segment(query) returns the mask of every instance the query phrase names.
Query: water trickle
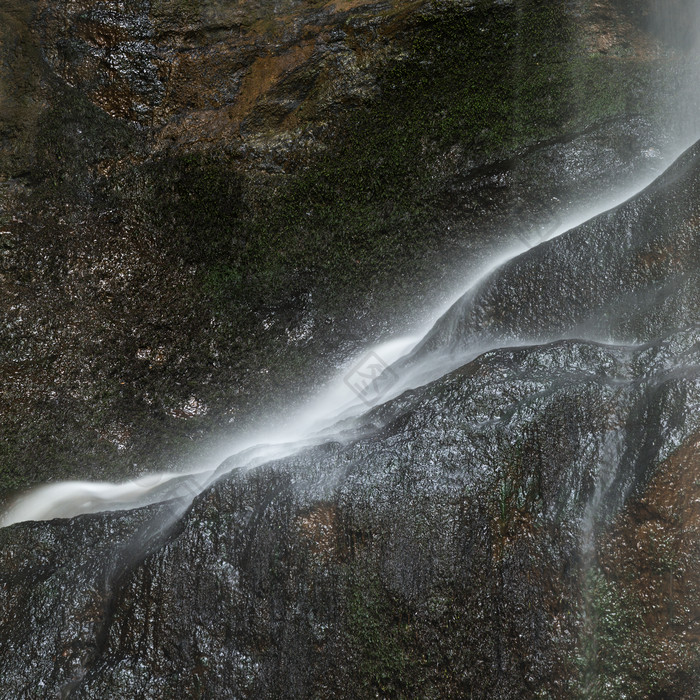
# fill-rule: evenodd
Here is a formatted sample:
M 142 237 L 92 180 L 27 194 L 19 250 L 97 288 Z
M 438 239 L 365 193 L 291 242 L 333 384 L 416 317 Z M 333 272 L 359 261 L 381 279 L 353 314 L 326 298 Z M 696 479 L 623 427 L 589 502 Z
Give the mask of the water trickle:
M 539 337 L 523 338 L 485 334 L 464 343 L 459 327 L 465 315 L 463 308 L 484 285 L 497 282 L 511 265 L 530 252 L 579 227 L 582 222 L 594 220 L 611 206 L 622 204 L 646 188 L 650 182 L 645 180 L 620 194 L 620 201 L 602 200 L 596 210 L 580 211 L 552 229 L 545 240 L 528 245 L 523 239 L 502 251 L 473 276 L 456 301 L 428 316 L 423 332 L 419 336 L 399 338 L 378 345 L 359 357 L 353 358 L 334 381 L 313 401 L 289 420 L 270 425 L 237 440 L 213 463 L 185 473 L 176 472 L 151 475 L 119 484 L 72 481 L 42 486 L 23 496 L 12 505 L 2 519 L 2 526 L 29 520 L 43 520 L 102 511 L 131 509 L 167 500 L 178 502 L 178 512 L 214 479 L 233 469 L 250 469 L 271 461 L 288 457 L 308 448 L 331 440 L 343 442 L 355 438 L 354 421 L 377 405 L 384 403 L 407 391 L 435 380 L 484 352 L 503 346 L 548 341 L 567 336 L 567 333 L 540 333 Z
M 43 520 L 101 511 L 130 509 L 167 500 L 177 501 L 180 509 L 188 503 L 214 479 L 233 469 L 250 469 L 270 461 L 286 457 L 330 440 L 342 441 L 354 438 L 353 421 L 373 408 L 398 396 L 407 390 L 425 385 L 486 351 L 503 346 L 547 341 L 572 336 L 572 332 L 543 332 L 527 337 L 518 334 L 491 337 L 487 334 L 468 342 L 455 342 L 464 313 L 461 309 L 484 284 L 493 282 L 515 260 L 627 201 L 641 192 L 700 134 L 700 85 L 696 78 L 700 71 L 700 45 L 696 39 L 700 22 L 700 2 L 687 2 L 687 22 L 682 22 L 661 3 L 657 3 L 650 20 L 659 36 L 673 36 L 679 51 L 688 52 L 691 58 L 684 82 L 676 96 L 676 122 L 668 127 L 675 135 L 673 146 L 659 159 L 656 170 L 601 197 L 595 206 L 569 212 L 563 221 L 555 214 L 538 237 L 516 229 L 511 238 L 513 243 L 497 253 L 458 290 L 447 305 L 426 315 L 423 331 L 414 337 L 399 338 L 377 346 L 350 361 L 340 374 L 316 399 L 290 419 L 266 426 L 231 442 L 217 459 L 192 471 L 153 474 L 119 484 L 73 481 L 42 486 L 19 498 L 6 512 L 0 522 L 1 527 L 28 520 Z M 518 42 L 515 77 L 522 68 L 522 42 Z M 637 339 L 604 337 L 605 341 L 631 342 Z

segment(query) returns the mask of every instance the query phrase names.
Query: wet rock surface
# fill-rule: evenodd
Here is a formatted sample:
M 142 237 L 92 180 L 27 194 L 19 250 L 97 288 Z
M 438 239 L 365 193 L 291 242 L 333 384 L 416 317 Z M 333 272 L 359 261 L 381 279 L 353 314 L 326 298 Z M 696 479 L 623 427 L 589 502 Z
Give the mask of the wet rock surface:
M 570 341 L 544 347 L 492 352 L 451 376 L 384 409 L 373 436 L 351 443 L 330 445 L 253 472 L 228 476 L 202 495 L 154 553 L 134 561 L 121 554 L 118 533 L 134 529 L 152 514 L 91 516 L 55 523 L 18 525 L 3 530 L 3 675 L 7 697 L 49 697 L 70 690 L 70 697 L 265 696 L 297 697 L 446 696 L 532 697 L 544 691 L 559 697 L 576 697 L 579 662 L 602 688 L 611 660 L 585 655 L 587 641 L 580 581 L 591 573 L 582 565 L 582 539 L 593 517 L 609 523 L 629 495 L 642 494 L 651 476 L 674 465 L 679 444 L 690 450 L 696 439 L 700 385 L 697 363 L 700 337 L 695 330 L 638 351 Z M 676 697 L 692 697 L 698 650 L 686 643 L 673 668 L 655 667 L 666 691 Z M 691 609 L 678 613 L 677 636 L 693 622 Z M 611 670 L 620 688 L 635 664 Z M 654 562 L 655 551 L 628 554 Z M 697 607 L 693 588 L 683 602 Z M 649 573 L 658 588 L 666 581 Z
M 29 484 L 68 477 L 116 478 L 191 462 L 204 451 L 202 435 L 213 444 L 281 403 L 297 400 L 318 385 L 354 352 L 397 328 L 409 331 L 421 322 L 416 308 L 429 308 L 495 249 L 521 235 L 531 242 L 569 213 L 613 189 L 631 172 L 642 176 L 658 167 L 669 138 L 657 125 L 670 86 L 682 81 L 683 50 L 650 33 L 629 8 L 608 6 L 603 15 L 579 13 L 567 3 L 443 5 L 403 3 L 305 3 L 139 2 L 5 2 L 0 5 L 2 20 L 0 111 L 0 366 L 3 374 L 0 500 Z M 605 52 L 591 39 L 609 30 Z
M 3 623 L 0 639 L 4 683 L 11 697 L 265 697 L 606 697 L 696 697 L 698 690 L 697 610 L 700 605 L 693 564 L 700 416 L 700 329 L 691 313 L 641 343 L 613 345 L 578 339 L 489 351 L 443 378 L 367 413 L 345 438 L 251 471 L 226 474 L 198 497 L 182 518 L 167 518 L 167 508 L 14 526 L 1 530 Z M 643 228 L 666 208 L 671 189 L 678 212 L 663 230 L 668 247 L 696 234 L 694 185 L 699 175 L 695 148 L 661 180 L 620 211 L 638 213 L 621 233 L 644 244 L 660 230 Z M 655 283 L 694 279 L 699 261 L 691 257 L 684 266 L 661 267 Z M 620 235 L 618 216 L 606 214 L 577 230 Z M 547 270 L 549 255 L 526 255 L 532 278 Z M 40 643 L 44 651 L 35 667 L 23 662 Z M 634 257 L 641 276 L 647 268 L 643 255 Z M 605 268 L 588 273 L 592 289 Z M 641 285 L 639 305 L 649 301 Z M 578 279 L 574 267 L 564 281 Z M 698 309 L 692 296 L 686 310 Z
M 113 479 L 192 461 L 193 444 L 215 441 L 273 406 L 304 395 L 356 351 L 393 330 L 419 325 L 411 309 L 435 304 L 503 246 L 538 243 L 561 221 L 633 178 L 656 172 L 675 135 L 673 90 L 685 81 L 691 28 L 678 32 L 689 6 L 682 0 L 665 5 L 664 22 L 651 22 L 658 3 L 614 0 L 593 3 L 223 2 L 219 0 L 0 0 L 0 502 L 28 484 L 71 477 Z M 462 697 L 693 698 L 698 696 L 697 446 L 699 438 L 698 147 L 634 201 L 518 258 L 474 290 L 438 326 L 414 359 L 446 351 L 457 370 L 374 410 L 335 441 L 249 472 L 225 473 L 184 511 L 181 503 L 0 529 L 0 698 Z M 526 347 L 482 349 L 529 340 Z
M 698 278 L 700 242 L 698 224 L 700 212 L 700 146 L 696 145 L 641 194 L 624 204 L 557 238 L 543 243 L 515 258 L 475 285 L 448 311 L 413 354 L 412 362 L 431 352 L 461 354 L 477 348 L 522 342 L 532 338 L 588 337 L 615 342 L 647 342 L 673 330 L 698 322 L 700 283 Z

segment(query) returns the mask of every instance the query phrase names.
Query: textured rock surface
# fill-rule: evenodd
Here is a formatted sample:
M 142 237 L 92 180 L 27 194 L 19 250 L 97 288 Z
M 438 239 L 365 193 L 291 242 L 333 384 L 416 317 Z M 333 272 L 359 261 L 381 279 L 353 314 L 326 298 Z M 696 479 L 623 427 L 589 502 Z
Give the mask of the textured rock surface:
M 428 308 L 499 247 L 519 237 L 536 241 L 559 220 L 630 178 L 654 172 L 675 133 L 673 93 L 684 80 L 691 41 L 690 0 L 569 2 L 229 2 L 222 0 L 0 0 L 0 501 L 26 484 L 69 476 L 113 477 L 187 460 L 190 448 L 313 386 L 357 348 L 412 322 L 413 305 Z M 492 349 L 435 382 L 376 409 L 342 439 L 247 473 L 224 474 L 183 513 L 176 502 L 126 513 L 14 525 L 0 530 L 0 698 L 241 698 L 282 697 L 697 698 L 700 593 L 697 551 L 700 418 L 698 300 L 698 146 L 666 177 L 631 203 L 515 260 L 456 306 L 419 353 L 449 349 L 453 359 L 469 344 L 502 345 L 530 335 L 529 347 Z
M 576 340 L 490 351 L 440 380 L 374 410 L 344 439 L 246 473 L 231 472 L 198 497 L 184 516 L 158 531 L 154 510 L 14 526 L 1 530 L 2 674 L 9 697 L 159 698 L 172 697 L 604 697 L 697 697 L 700 659 L 695 641 L 700 600 L 694 559 L 700 423 L 700 342 L 696 298 L 690 297 L 683 317 L 640 345 L 612 345 Z M 600 218 L 517 262 L 546 286 L 550 250 L 571 251 L 571 240 L 597 230 L 619 246 L 631 238 L 646 242 L 661 229 L 668 247 L 698 235 L 696 185 L 700 172 L 697 146 L 655 186 L 618 212 Z M 656 285 L 693 280 L 699 261 L 691 256 L 683 266 L 659 267 Z M 609 255 L 589 267 L 590 289 L 605 281 L 619 260 Z M 534 293 L 531 288 L 510 285 L 511 302 Z M 631 256 L 642 280 L 648 267 L 646 256 Z M 562 284 L 575 282 L 579 269 L 562 267 Z M 669 190 L 674 192 L 675 218 L 668 221 Z M 655 310 L 641 286 L 639 303 Z M 510 279 L 512 266 L 496 279 Z
M 0 4 L 0 286 L 0 367 L 2 371 L 0 467 L 1 494 L 37 481 L 73 476 L 112 477 L 185 461 L 202 434 L 211 442 L 276 404 L 309 390 L 356 348 L 415 321 L 415 307 L 427 308 L 469 268 L 518 231 L 537 236 L 573 208 L 618 185 L 628 175 L 658 167 L 658 154 L 668 146 L 656 123 L 677 111 L 660 108 L 681 80 L 685 48 L 651 32 L 637 3 L 599 3 L 589 11 L 570 3 L 233 3 L 210 0 L 109 1 L 4 0 Z
M 587 337 L 616 342 L 648 342 L 676 329 L 700 323 L 700 281 L 698 274 L 700 267 L 700 180 L 697 176 L 700 146 L 696 145 L 688 151 L 658 180 L 630 201 L 553 240 L 543 243 L 507 263 L 498 273 L 481 281 L 456 302 L 414 352 L 413 362 L 430 352 L 463 354 L 481 348 L 544 338 Z

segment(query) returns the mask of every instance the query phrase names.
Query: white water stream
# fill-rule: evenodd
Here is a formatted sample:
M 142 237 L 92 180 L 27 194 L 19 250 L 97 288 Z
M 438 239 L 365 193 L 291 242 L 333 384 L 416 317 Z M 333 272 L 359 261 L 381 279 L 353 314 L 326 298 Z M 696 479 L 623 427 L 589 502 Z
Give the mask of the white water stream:
M 339 375 L 306 407 L 293 416 L 241 437 L 230 445 L 215 463 L 187 472 L 162 472 L 116 484 L 104 482 L 68 481 L 41 486 L 23 495 L 13 503 L 3 516 L 0 527 L 23 521 L 73 517 L 82 514 L 113 510 L 126 510 L 170 499 L 177 499 L 183 508 L 208 485 L 216 472 L 217 478 L 226 470 L 217 468 L 225 457 L 231 465 L 228 469 L 250 469 L 273 460 L 288 457 L 310 447 L 330 440 L 341 441 L 348 439 L 348 419 L 358 417 L 376 405 L 392 399 L 404 392 L 435 380 L 492 347 L 470 348 L 466 354 L 438 356 L 431 355 L 408 370 L 394 371 L 391 366 L 415 347 L 454 301 L 486 277 L 495 273 L 510 260 L 532 248 L 516 238 L 517 242 L 497 254 L 478 271 L 444 308 L 435 309 L 426 320 L 423 332 L 415 336 L 397 338 L 373 347 L 351 360 Z M 573 215 L 535 245 L 559 236 L 586 221 L 634 196 L 653 181 L 653 176 L 637 182 L 613 199 L 601 200 L 599 206 Z M 390 383 L 379 388 L 370 380 L 388 367 Z M 674 153 L 659 166 L 659 175 L 678 153 Z M 342 427 L 333 428 L 341 420 Z
M 599 199 L 597 206 L 570 214 L 543 239 L 528 245 L 513 231 L 514 243 L 499 251 L 468 279 L 462 288 L 455 290 L 443 307 L 435 309 L 424 318 L 422 331 L 415 336 L 396 338 L 378 345 L 351 359 L 335 379 L 308 406 L 289 418 L 281 417 L 267 426 L 236 439 L 222 451 L 219 459 L 190 471 L 152 474 L 117 484 L 103 482 L 69 481 L 45 485 L 28 492 L 16 500 L 2 516 L 0 527 L 24 521 L 74 517 L 81 514 L 113 510 L 124 510 L 173 499 L 181 510 L 216 477 L 231 469 L 249 469 L 273 460 L 291 456 L 307 448 L 330 440 L 339 441 L 350 439 L 347 419 L 360 416 L 374 406 L 392 399 L 409 389 L 421 386 L 440 377 L 492 347 L 472 348 L 458 355 L 429 356 L 422 362 L 403 370 L 392 370 L 393 363 L 409 353 L 456 300 L 486 277 L 497 273 L 504 264 L 531 248 L 566 232 L 601 213 L 621 204 L 641 191 L 666 169 L 684 149 L 697 139 L 700 129 L 699 99 L 700 81 L 692 81 L 681 89 L 679 104 L 676 146 L 663 158 L 659 158 L 656 173 Z M 376 377 L 384 376 L 385 386 L 376 385 Z M 666 21 L 662 12 L 657 21 Z M 218 468 L 226 457 L 226 466 Z M 700 2 L 696 11 L 700 16 Z

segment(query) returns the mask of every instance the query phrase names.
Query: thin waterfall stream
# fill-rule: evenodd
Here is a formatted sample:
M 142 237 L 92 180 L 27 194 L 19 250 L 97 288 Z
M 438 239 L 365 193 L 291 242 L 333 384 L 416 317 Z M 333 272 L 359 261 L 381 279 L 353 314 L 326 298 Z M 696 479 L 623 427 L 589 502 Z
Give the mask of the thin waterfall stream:
M 346 384 L 347 369 L 319 397 L 297 416 L 270 429 L 244 438 L 230 447 L 230 455 L 222 466 L 191 471 L 151 474 L 119 484 L 74 481 L 58 483 L 40 487 L 21 497 L 7 510 L 0 522 L 2 527 L 28 520 L 46 520 L 58 517 L 72 517 L 86 513 L 134 508 L 170 499 L 192 499 L 206 487 L 214 476 L 220 476 L 230 469 L 250 469 L 270 461 L 290 456 L 306 448 L 352 435 L 347 422 L 369 410 L 365 398 Z M 408 390 L 417 388 L 437 379 L 483 353 L 504 346 L 491 340 L 472 342 L 456 346 L 449 336 L 436 345 L 432 339 L 442 327 L 453 325 L 451 318 L 462 299 L 484 282 L 498 277 L 500 271 L 515 259 L 623 204 L 645 190 L 654 181 L 652 176 L 623 191 L 615 201 L 602 196 L 598 211 L 586 211 L 564 222 L 557 222 L 540 241 L 516 237 L 515 245 L 501 252 L 478 272 L 444 313 L 433 314 L 438 319 L 421 337 L 398 339 L 381 344 L 363 353 L 377 355 L 392 376 L 387 388 L 378 393 L 377 401 L 386 402 Z M 564 335 L 555 333 L 520 339 L 516 335 L 508 339 L 508 346 L 550 342 L 566 337 L 585 338 L 582 334 Z M 433 344 L 432 348 L 421 357 L 420 348 Z M 412 360 L 417 350 L 419 359 Z M 667 160 L 674 161 L 674 153 Z M 378 376 L 374 381 L 383 382 Z
M 0 368 L 16 386 L 17 415 L 0 446 L 0 700 L 222 698 L 457 698 L 602 700 L 700 698 L 700 0 L 453 2 L 226 3 L 218 0 L 140 2 L 43 0 L 20 8 L 9 0 L 0 9 L 0 292 L 8 329 L 0 344 Z M 51 418 L 36 434 L 19 428 L 25 401 Z M 42 463 L 11 472 L 10 457 L 41 454 Z

